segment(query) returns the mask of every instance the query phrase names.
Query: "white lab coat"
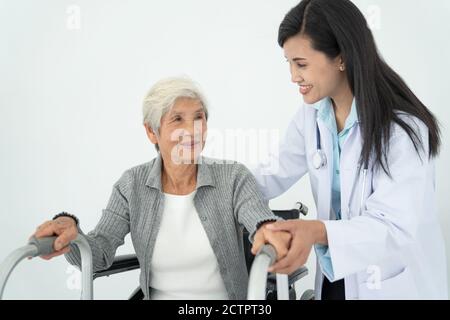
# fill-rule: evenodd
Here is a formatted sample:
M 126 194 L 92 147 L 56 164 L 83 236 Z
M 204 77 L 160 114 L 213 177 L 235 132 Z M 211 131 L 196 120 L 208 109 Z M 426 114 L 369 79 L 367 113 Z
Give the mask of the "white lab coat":
M 277 197 L 308 173 L 319 219 L 325 222 L 334 276 L 333 282 L 345 278 L 345 299 L 448 299 L 446 260 L 444 242 L 438 219 L 435 197 L 435 174 L 434 161 L 422 154 L 422 163 L 409 137 L 397 124 L 393 126 L 388 159 L 392 180 L 381 170 L 374 171 L 368 170 L 361 214 L 360 209 L 363 174 L 358 175 L 356 170 L 362 147 L 359 123 L 351 129 L 341 151 L 340 169 L 341 173 L 341 221 L 330 220 L 332 173 L 332 136 L 325 126 L 319 119 L 322 149 L 326 154 L 328 165 L 317 171 L 312 165 L 312 158 L 316 151 L 316 109 L 306 103 L 298 111 L 289 126 L 285 139 L 280 146 L 279 155 L 271 155 L 270 164 L 277 160 L 280 168 L 275 172 L 267 172 L 267 165 L 261 165 L 253 171 L 261 190 L 268 200 Z M 403 115 L 401 116 L 418 129 L 428 152 L 428 131 L 424 124 L 417 119 Z M 316 298 L 320 299 L 323 276 L 318 262 L 315 284 Z M 353 183 L 356 189 L 351 198 Z

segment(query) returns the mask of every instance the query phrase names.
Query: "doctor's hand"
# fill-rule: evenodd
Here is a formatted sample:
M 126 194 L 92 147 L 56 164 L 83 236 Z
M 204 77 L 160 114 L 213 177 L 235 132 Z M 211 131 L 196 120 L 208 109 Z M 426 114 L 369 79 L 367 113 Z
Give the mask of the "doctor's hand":
M 71 217 L 67 217 L 63 216 L 51 221 L 47 221 L 42 224 L 37 228 L 35 233 L 30 237 L 35 236 L 36 238 L 40 238 L 53 236 L 57 236 L 57 237 L 54 243 L 54 249 L 56 251 L 48 255 L 40 256 L 42 259 L 49 260 L 54 257 L 68 253 L 70 249 L 69 245 L 71 241 L 77 239 L 78 231 L 76 223 Z
M 327 245 L 328 243 L 325 225 L 323 222 L 316 220 L 288 220 L 286 221 L 279 221 L 266 226 L 266 228 L 275 232 L 280 232 L 284 231 L 290 233 L 292 237 L 290 247 L 285 257 L 279 260 L 269 268 L 269 272 L 284 274 L 290 274 L 305 265 L 310 254 L 313 245 L 318 244 Z
M 277 255 L 277 261 L 285 257 L 288 251 L 292 237 L 290 233 L 285 231 L 276 231 L 270 230 L 266 227 L 274 223 L 275 222 L 266 222 L 260 226 L 256 233 L 255 233 L 253 245 L 251 251 L 253 255 L 256 255 L 261 247 L 266 244 L 271 244 L 275 248 Z

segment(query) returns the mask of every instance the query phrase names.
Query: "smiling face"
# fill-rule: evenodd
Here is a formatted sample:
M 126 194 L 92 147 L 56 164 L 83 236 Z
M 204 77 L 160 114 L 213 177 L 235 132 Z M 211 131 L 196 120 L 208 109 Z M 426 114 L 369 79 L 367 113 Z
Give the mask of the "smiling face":
M 207 128 L 206 116 L 202 105 L 199 100 L 190 98 L 178 98 L 171 109 L 162 117 L 159 133 L 155 134 L 151 129 L 146 126 L 148 136 L 152 143 L 158 144 L 162 158 L 166 161 L 169 160 L 175 164 L 191 164 L 195 163 L 204 147 Z
M 290 38 L 285 42 L 283 47 L 285 56 L 290 65 L 290 70 L 292 82 L 299 85 L 299 91 L 303 96 L 305 103 L 313 104 L 321 100 L 326 97 L 333 97 L 339 95 L 341 90 L 348 86 L 346 75 L 344 71 L 345 67 L 342 62 L 342 58 L 339 56 L 334 59 L 330 59 L 323 53 L 314 49 L 309 38 L 301 33 Z

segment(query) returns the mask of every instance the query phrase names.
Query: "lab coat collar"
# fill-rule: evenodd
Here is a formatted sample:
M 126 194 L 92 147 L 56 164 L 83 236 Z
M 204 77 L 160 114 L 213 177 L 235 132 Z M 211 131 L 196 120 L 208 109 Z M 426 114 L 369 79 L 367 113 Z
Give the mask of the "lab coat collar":
M 322 121 L 330 126 L 335 125 L 335 119 L 333 106 L 330 98 L 327 97 L 316 103 L 312 105 L 317 111 L 317 119 Z M 347 117 L 344 130 L 348 130 L 356 124 L 354 123 L 359 123 L 355 97 L 353 99 L 351 109 L 348 117 Z

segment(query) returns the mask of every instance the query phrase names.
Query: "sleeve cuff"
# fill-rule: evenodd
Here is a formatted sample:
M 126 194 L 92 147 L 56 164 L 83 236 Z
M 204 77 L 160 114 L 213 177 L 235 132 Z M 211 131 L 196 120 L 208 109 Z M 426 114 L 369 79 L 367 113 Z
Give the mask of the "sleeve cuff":
M 330 253 L 329 248 L 328 246 L 318 245 L 314 245 L 315 249 L 316 255 L 318 259 L 319 265 L 323 274 L 325 275 L 330 282 L 335 282 L 333 267 Z
M 258 221 L 254 230 L 249 234 L 249 238 L 248 238 L 251 243 L 253 243 L 255 234 L 262 224 L 266 223 L 267 222 L 273 222 L 285 220 L 280 217 L 274 216 L 275 217 L 265 218 L 264 218 Z

